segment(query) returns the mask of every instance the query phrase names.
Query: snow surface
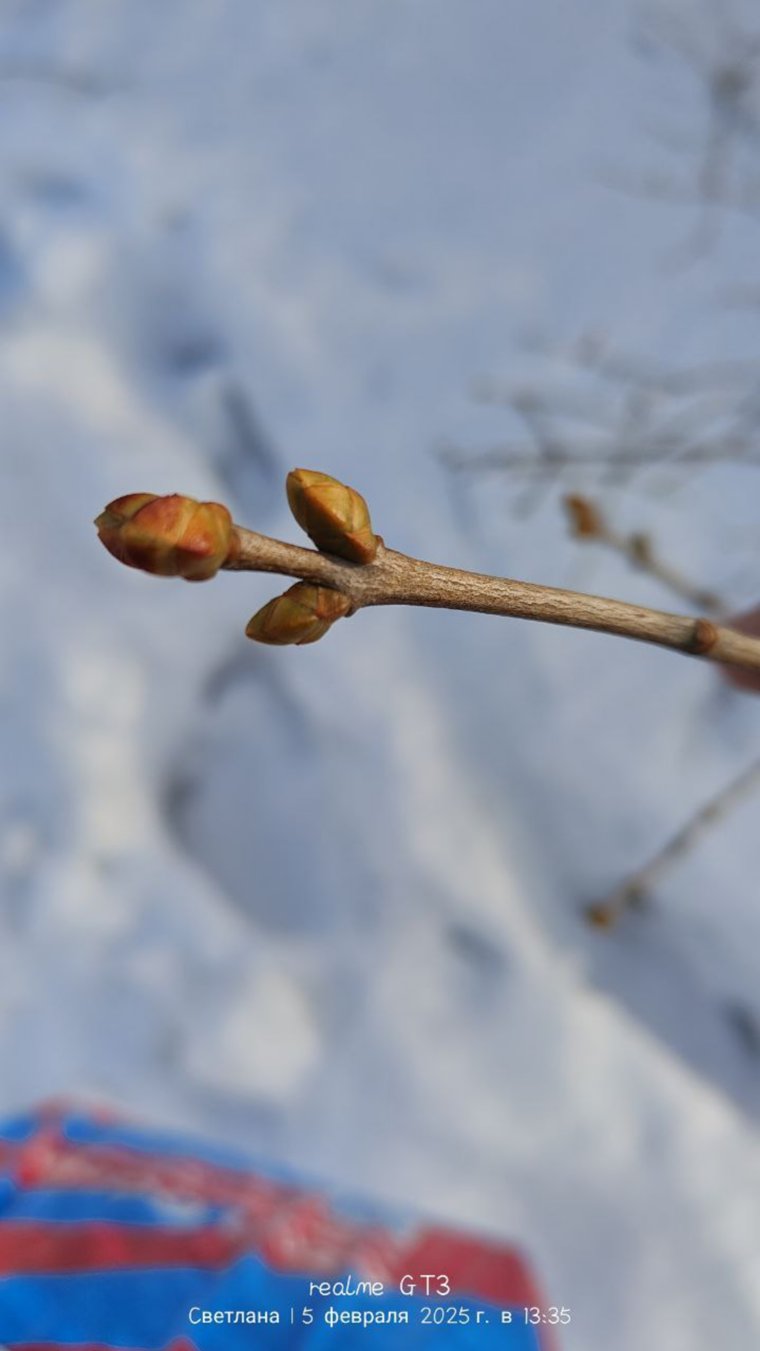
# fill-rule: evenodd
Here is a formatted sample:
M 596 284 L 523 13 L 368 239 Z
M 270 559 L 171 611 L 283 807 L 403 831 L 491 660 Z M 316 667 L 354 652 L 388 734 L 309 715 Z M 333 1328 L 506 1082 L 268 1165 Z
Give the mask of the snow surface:
M 693 123 L 701 106 L 687 70 L 632 59 L 624 0 L 280 0 L 275 6 L 243 0 L 5 0 L 0 23 L 0 367 L 2 522 L 0 1108 L 6 1112 L 51 1094 L 78 1092 L 112 1100 L 147 1118 L 213 1134 L 319 1177 L 520 1241 L 555 1303 L 573 1308 L 566 1351 L 754 1347 L 760 1335 L 760 1060 L 747 1030 L 760 1025 L 755 799 L 747 801 L 662 883 L 655 910 L 602 937 L 580 923 L 582 901 L 605 893 L 758 753 L 760 704 L 722 687 L 711 670 L 655 650 L 533 625 L 432 612 L 364 613 L 304 651 L 255 649 L 241 631 L 273 583 L 230 574 L 208 587 L 162 582 L 114 566 L 88 524 L 110 497 L 140 489 L 224 498 L 245 523 L 295 539 L 281 484 L 297 463 L 342 475 L 366 493 L 385 539 L 420 556 L 668 605 L 670 598 L 612 557 L 566 541 L 555 492 L 525 521 L 513 514 L 514 488 L 505 479 L 451 477 L 433 452 L 443 438 L 486 446 L 512 431 L 507 412 L 472 402 L 473 380 L 536 372 L 515 336 L 531 325 L 568 339 L 584 328 L 609 328 L 623 348 L 678 362 L 756 353 L 756 315 L 715 307 L 719 288 L 753 278 L 753 226 L 737 220 L 699 268 L 664 269 L 663 258 L 688 230 L 688 211 L 625 198 L 600 185 L 599 166 L 648 156 L 642 125 L 659 105 Z M 693 478 L 673 493 L 621 492 L 612 499 L 620 523 L 651 528 L 686 570 L 748 603 L 758 550 L 757 471 L 722 469 Z

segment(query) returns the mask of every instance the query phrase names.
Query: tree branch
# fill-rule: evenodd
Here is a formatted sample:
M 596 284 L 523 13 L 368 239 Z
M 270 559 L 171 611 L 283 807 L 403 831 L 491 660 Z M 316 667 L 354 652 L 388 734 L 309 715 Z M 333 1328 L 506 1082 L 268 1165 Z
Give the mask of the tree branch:
M 569 518 L 572 535 L 581 542 L 594 542 L 604 545 L 622 555 L 635 568 L 650 575 L 697 610 L 701 610 L 715 619 L 728 614 L 727 608 L 717 593 L 694 583 L 673 566 L 661 559 L 656 552 L 650 536 L 642 532 L 623 534 L 613 528 L 597 501 L 578 494 L 569 494 L 562 500 Z
M 760 786 L 760 760 L 755 760 L 719 793 L 699 809 L 695 815 L 684 825 L 648 863 L 631 875 L 604 900 L 588 906 L 585 912 L 587 920 L 597 928 L 611 928 L 627 911 L 637 908 L 669 869 L 695 846 L 704 833 L 726 816 L 736 804 Z
M 760 640 L 716 624 L 708 619 L 682 616 L 601 597 L 509 579 L 498 578 L 429 563 L 386 548 L 380 540 L 375 560 L 366 564 L 349 563 L 328 554 L 288 544 L 235 525 L 236 545 L 224 567 L 236 571 L 257 571 L 293 577 L 339 590 L 351 601 L 352 609 L 389 604 L 434 607 L 529 619 L 612 634 L 658 645 L 690 655 L 760 672 Z

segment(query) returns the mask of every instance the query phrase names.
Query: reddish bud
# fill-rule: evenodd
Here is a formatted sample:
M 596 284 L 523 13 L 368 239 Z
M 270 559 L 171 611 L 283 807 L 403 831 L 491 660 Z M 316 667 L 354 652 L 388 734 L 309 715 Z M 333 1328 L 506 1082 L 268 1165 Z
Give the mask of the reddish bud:
M 584 916 L 587 922 L 593 927 L 604 930 L 611 929 L 616 923 L 619 917 L 618 912 L 610 905 L 603 903 L 596 903 L 587 906 L 584 911 Z
M 576 538 L 592 538 L 601 536 L 604 532 L 604 521 L 600 510 L 593 502 L 579 494 L 570 494 L 564 497 L 563 502 L 568 515 L 571 532 Z
M 180 576 L 192 582 L 211 579 L 234 551 L 236 541 L 232 519 L 226 507 L 214 502 L 202 502 L 177 494 L 162 496 L 144 493 L 132 493 L 112 501 L 95 522 L 101 541 L 113 556 L 128 566 L 161 576 Z

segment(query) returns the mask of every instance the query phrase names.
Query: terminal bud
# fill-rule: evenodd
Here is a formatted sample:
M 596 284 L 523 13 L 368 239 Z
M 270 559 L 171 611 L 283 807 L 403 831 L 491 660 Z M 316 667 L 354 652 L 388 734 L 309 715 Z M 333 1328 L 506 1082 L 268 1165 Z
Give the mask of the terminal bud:
M 112 501 L 94 521 L 101 541 L 115 558 L 127 565 L 159 576 L 178 576 L 190 581 L 203 581 L 213 577 L 234 552 L 236 541 L 233 520 L 227 508 L 216 502 L 202 502 L 177 494 L 161 496 L 145 493 L 132 493 Z

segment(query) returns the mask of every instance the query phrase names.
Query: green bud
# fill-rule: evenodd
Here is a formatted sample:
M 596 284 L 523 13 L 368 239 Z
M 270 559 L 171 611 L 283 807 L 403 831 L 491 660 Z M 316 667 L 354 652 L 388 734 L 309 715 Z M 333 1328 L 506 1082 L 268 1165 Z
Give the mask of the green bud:
M 297 469 L 288 474 L 286 485 L 288 502 L 296 520 L 320 550 L 360 564 L 367 564 L 373 561 L 377 552 L 378 540 L 373 531 L 366 501 L 358 492 L 328 475 L 316 471 Z
M 261 608 L 251 619 L 246 628 L 246 635 L 253 640 L 273 645 L 303 645 L 317 641 L 326 633 L 335 621 L 348 615 L 353 607 L 349 598 L 333 589 L 306 582 L 299 582 Z

